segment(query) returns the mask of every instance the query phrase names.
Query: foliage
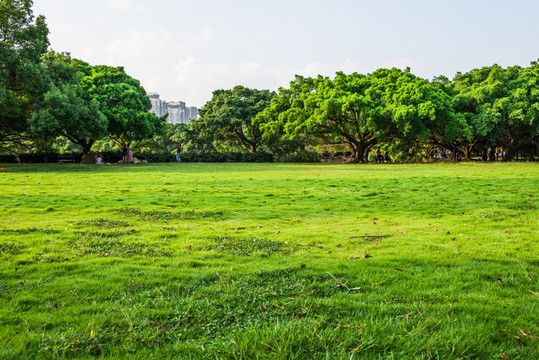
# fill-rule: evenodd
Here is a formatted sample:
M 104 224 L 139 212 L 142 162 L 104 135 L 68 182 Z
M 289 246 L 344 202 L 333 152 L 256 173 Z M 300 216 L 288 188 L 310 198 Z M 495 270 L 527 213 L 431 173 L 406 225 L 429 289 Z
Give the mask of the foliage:
M 267 90 L 261 90 L 251 89 L 241 86 L 237 86 L 230 90 L 215 90 L 211 100 L 206 103 L 200 111 L 200 121 L 194 121 L 192 126 L 202 125 L 203 134 L 211 133 L 214 142 L 230 142 L 242 147 L 252 153 L 256 152 L 263 135 L 259 122 L 254 121 L 255 116 L 269 105 L 274 93 Z
M 31 114 L 34 106 L 40 102 L 45 85 L 42 81 L 44 69 L 41 64 L 41 54 L 46 52 L 48 45 L 48 30 L 43 16 L 39 16 L 34 20 L 32 9 L 33 2 L 29 0 L 0 0 L 0 146 L 9 141 L 16 142 L 21 141 L 22 135 L 26 133 L 27 127 L 27 121 Z
M 272 154 L 259 151 L 255 153 L 233 152 L 221 153 L 214 151 L 207 151 L 191 150 L 182 152 L 182 162 L 226 163 L 227 162 L 250 162 L 254 163 L 273 162 L 274 158 Z M 13 155 L 0 155 L 0 163 L 12 163 L 37 164 L 46 162 L 51 163 L 57 163 L 59 158 L 63 156 L 73 156 L 76 162 L 80 162 L 84 154 L 80 152 L 64 152 L 60 153 L 54 152 L 37 152 Z M 141 161 L 145 160 L 150 163 L 162 163 L 175 162 L 175 158 L 171 151 L 165 150 L 144 150 L 133 153 L 134 157 Z M 116 163 L 122 159 L 122 150 L 117 148 L 113 150 L 98 151 L 103 157 L 105 162 L 112 163 Z M 298 157 L 289 160 L 295 162 L 316 162 L 312 153 L 308 155 L 298 155 Z
M 531 67 L 523 68 L 516 66 L 505 69 L 497 65 L 476 69 L 464 74 L 458 74 L 454 80 L 456 94 L 454 98 L 456 110 L 466 122 L 466 126 L 469 130 L 468 143 L 464 143 L 466 154 L 468 158 L 472 148 L 478 143 L 485 147 L 500 145 L 505 149 L 505 159 L 510 160 L 514 157 L 517 150 L 533 142 L 537 142 L 538 129 L 537 120 L 539 112 L 539 77 L 538 66 L 536 62 L 532 62 Z
M 185 150 L 216 151 L 214 144 L 214 135 L 206 125 L 205 121 L 201 119 L 193 119 L 187 124 L 181 124 L 173 125 L 167 124 L 167 129 L 166 134 L 161 141 L 164 146 L 169 149 L 173 149 L 180 143 Z
M 151 103 L 139 81 L 127 75 L 122 67 L 113 67 L 101 65 L 95 66 L 87 66 L 83 63 L 79 63 L 80 68 L 84 75 L 81 80 L 82 87 L 85 100 L 89 102 L 96 101 L 99 107 L 99 111 L 104 114 L 108 122 L 107 133 L 122 146 L 133 147 L 134 142 L 149 138 L 161 130 L 165 117 L 161 119 L 150 112 Z
M 228 152 L 206 151 L 193 150 L 182 152 L 182 161 L 189 162 L 206 162 L 210 163 L 221 162 L 273 162 L 274 159 L 272 154 L 264 152 L 258 151 L 254 153 L 236 152 Z
M 290 152 L 284 153 L 276 158 L 277 162 L 303 163 L 316 163 L 321 162 L 317 153 L 313 151 L 303 150 L 298 150 L 300 151 Z
M 81 67 L 88 67 L 89 65 L 76 60 L 72 60 L 69 54 L 50 52 L 44 56 L 43 60 L 50 83 L 50 89 L 44 96 L 44 100 L 39 106 L 39 110 L 32 115 L 30 122 L 32 132 L 46 136 L 63 136 L 82 147 L 83 154 L 89 152 L 95 141 L 107 135 L 108 131 L 108 120 L 100 110 L 100 104 L 96 98 L 88 99 L 85 95 L 80 83 L 84 73 L 80 72 Z
M 452 119 L 452 110 L 449 97 L 426 81 L 413 75 L 408 71 L 380 69 L 372 74 L 366 75 L 355 73 L 347 75 L 339 71 L 333 80 L 322 77 L 314 79 L 297 76 L 295 81 L 291 82 L 290 89 L 280 89 L 279 98 L 272 102 L 272 111 L 279 114 L 267 127 L 275 129 L 282 129 L 289 138 L 295 138 L 299 135 L 317 137 L 328 143 L 342 142 L 348 144 L 357 161 L 367 161 L 367 153 L 376 145 L 398 137 L 426 135 L 428 128 L 432 122 Z

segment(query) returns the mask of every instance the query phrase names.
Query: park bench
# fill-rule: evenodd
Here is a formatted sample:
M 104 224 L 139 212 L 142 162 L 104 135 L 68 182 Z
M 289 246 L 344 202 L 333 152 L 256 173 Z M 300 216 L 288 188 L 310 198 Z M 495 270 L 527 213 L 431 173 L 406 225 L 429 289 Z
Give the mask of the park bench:
M 67 164 L 71 163 L 72 164 L 76 162 L 76 160 L 74 156 L 72 155 L 58 155 L 57 159 L 59 164 Z

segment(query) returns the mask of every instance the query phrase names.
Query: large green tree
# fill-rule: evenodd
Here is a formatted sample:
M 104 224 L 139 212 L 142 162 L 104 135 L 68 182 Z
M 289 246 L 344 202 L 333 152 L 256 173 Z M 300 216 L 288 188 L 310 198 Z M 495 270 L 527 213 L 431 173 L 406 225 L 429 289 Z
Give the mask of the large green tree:
M 282 129 L 288 138 L 294 138 L 298 136 L 314 136 L 326 142 L 342 142 L 347 144 L 352 152 L 356 161 L 368 161 L 368 153 L 375 146 L 399 136 L 427 136 L 429 127 L 435 122 L 453 118 L 450 97 L 427 81 L 412 75 L 409 70 L 404 71 L 397 69 L 380 69 L 369 75 L 355 73 L 347 75 L 339 71 L 333 80 L 326 77 L 308 78 L 297 76 L 288 89 L 280 89 L 279 97 L 273 100 L 270 111 L 279 112 L 276 120 L 270 113 L 269 118 L 274 118 L 264 128 Z
M 314 91 L 315 80 L 311 78 L 296 75 L 295 80 L 291 82 L 289 88 L 279 88 L 279 94 L 273 97 L 269 105 L 255 117 L 254 123 L 258 125 L 263 132 L 263 141 L 273 153 L 278 156 L 285 156 L 305 149 L 306 146 L 316 143 L 318 140 L 311 136 L 307 136 L 299 127 L 294 126 L 301 124 L 307 117 L 303 101 L 302 94 Z
M 457 74 L 453 80 L 453 95 L 454 108 L 457 114 L 463 119 L 464 123 L 463 128 L 467 129 L 467 136 L 458 139 L 462 151 L 464 152 L 467 159 L 471 159 L 471 154 L 473 149 L 478 146 L 484 147 L 494 141 L 494 132 L 499 121 L 492 110 L 495 102 L 508 96 L 506 85 L 506 73 L 504 69 L 497 65 L 475 69 L 463 74 Z M 446 141 L 443 137 L 440 142 Z
M 214 143 L 214 134 L 207 126 L 203 119 L 199 118 L 200 119 L 191 119 L 188 124 L 180 124 L 171 126 L 172 133 L 169 135 L 176 145 L 181 143 L 185 150 L 215 151 L 216 149 Z
M 125 146 L 136 147 L 136 143 L 149 138 L 162 129 L 166 116 L 159 118 L 150 112 L 151 108 L 151 103 L 144 89 L 137 80 L 125 73 L 123 67 L 100 66 L 81 66 L 81 70 L 84 74 L 81 80 L 84 98 L 88 103 L 95 100 L 99 105 L 100 112 L 104 114 L 108 122 L 107 134 L 119 144 Z
M 539 105 L 539 65 L 534 61 L 530 67 L 513 66 L 505 69 L 497 65 L 476 69 L 464 74 L 458 74 L 454 80 L 456 93 L 454 97 L 455 109 L 466 121 L 466 125 L 469 130 L 468 144 L 470 148 L 478 143 L 484 147 L 499 145 L 505 149 L 505 160 L 512 160 L 517 150 L 525 148 L 536 142 L 539 129 L 538 125 Z
M 455 99 L 456 93 L 454 83 L 444 76 L 434 77 L 431 83 L 434 88 L 445 94 L 442 101 L 448 102 L 445 104 L 453 110 L 447 116 L 437 119 L 426 124 L 429 132 L 428 138 L 419 137 L 414 139 L 417 145 L 422 146 L 427 145 L 429 150 L 436 148 L 442 148 L 451 151 L 454 160 L 460 160 L 462 154 L 469 160 L 472 149 L 475 144 L 475 141 L 472 135 L 472 130 L 471 126 L 467 121 L 466 116 L 462 113 L 455 111 Z M 436 93 L 440 96 L 440 92 Z
M 28 129 L 27 121 L 30 117 L 36 103 L 41 101 L 46 85 L 43 81 L 43 68 L 41 64 L 41 55 L 47 51 L 48 45 L 48 30 L 43 16 L 39 16 L 34 20 L 32 9 L 33 2 L 29 0 L 0 0 L 0 142 L 15 141 Z
M 236 145 L 244 148 L 251 153 L 256 151 L 262 139 L 263 131 L 260 127 L 259 122 L 254 121 L 257 114 L 263 110 L 269 105 L 274 93 L 267 90 L 261 90 L 251 89 L 241 86 L 237 86 L 230 90 L 214 90 L 212 99 L 205 104 L 203 108 L 199 110 L 201 122 L 203 121 L 207 130 L 213 134 L 214 141 L 219 142 L 230 142 Z
M 126 74 L 122 67 L 92 66 L 82 61 L 70 58 L 68 54 L 59 54 L 52 52 L 43 57 L 50 90 L 45 95 L 38 111 L 30 119 L 31 129 L 36 133 L 47 135 L 64 136 L 82 147 L 84 153 L 88 152 L 96 141 L 108 136 L 122 146 L 134 147 L 142 141 L 150 138 L 160 130 L 163 124 L 161 119 L 149 112 L 151 104 L 139 82 Z
M 74 143 L 81 146 L 84 153 L 88 152 L 96 141 L 106 136 L 108 132 L 108 119 L 100 110 L 100 105 L 97 99 L 86 97 L 80 82 L 84 74 L 81 70 L 90 66 L 83 62 L 71 59 L 69 54 L 51 52 L 42 57 L 49 83 L 49 90 L 44 96 L 43 102 L 39 106 L 39 110 L 33 114 L 30 120 L 30 125 L 33 132 L 48 137 L 64 136 Z
M 503 103 L 499 104 L 499 108 L 507 107 L 503 126 L 499 128 L 498 139 L 498 143 L 506 147 L 505 156 L 504 160 L 509 161 L 516 155 L 517 151 L 529 152 L 533 156 L 537 148 L 537 143 L 539 139 L 539 62 L 532 62 L 530 66 L 525 68 L 513 67 L 507 70 L 510 81 L 509 90 L 509 105 Z M 518 71 L 518 74 L 513 74 Z

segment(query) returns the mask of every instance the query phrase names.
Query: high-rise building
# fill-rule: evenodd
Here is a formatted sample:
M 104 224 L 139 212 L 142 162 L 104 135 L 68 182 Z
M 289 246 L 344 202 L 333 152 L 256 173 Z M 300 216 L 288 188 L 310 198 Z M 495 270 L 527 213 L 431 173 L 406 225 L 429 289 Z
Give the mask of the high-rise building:
M 197 120 L 198 118 L 198 109 L 195 107 L 187 107 L 186 110 L 186 117 L 189 123 L 190 120 Z
M 169 102 L 168 105 L 168 113 L 169 115 L 167 119 L 167 122 L 173 124 L 187 124 L 186 116 L 185 111 L 186 109 L 185 102 Z
M 163 103 L 164 103 L 160 98 L 159 94 L 154 92 L 149 92 L 147 94 L 149 98 L 152 105 L 152 109 L 151 110 L 155 115 L 159 117 L 163 116 L 166 112 L 163 111 Z
M 198 119 L 198 109 L 195 107 L 186 107 L 185 102 L 177 101 L 179 102 L 168 102 L 160 99 L 159 93 L 153 92 L 148 92 L 147 94 L 150 100 L 152 107 L 151 112 L 160 117 L 168 113 L 167 123 L 174 124 L 187 124 L 192 119 Z
M 164 101 L 162 101 L 162 108 L 163 112 L 162 113 L 163 115 L 168 114 L 168 102 Z

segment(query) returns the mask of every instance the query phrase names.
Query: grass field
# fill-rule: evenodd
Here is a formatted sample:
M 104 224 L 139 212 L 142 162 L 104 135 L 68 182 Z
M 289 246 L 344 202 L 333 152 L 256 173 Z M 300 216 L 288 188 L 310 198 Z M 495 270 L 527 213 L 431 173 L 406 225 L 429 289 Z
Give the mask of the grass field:
M 187 359 L 500 359 L 539 359 L 539 165 L 526 163 L 396 165 L 200 164 L 196 163 L 122 166 L 42 165 L 0 165 L 0 359 L 76 358 Z

